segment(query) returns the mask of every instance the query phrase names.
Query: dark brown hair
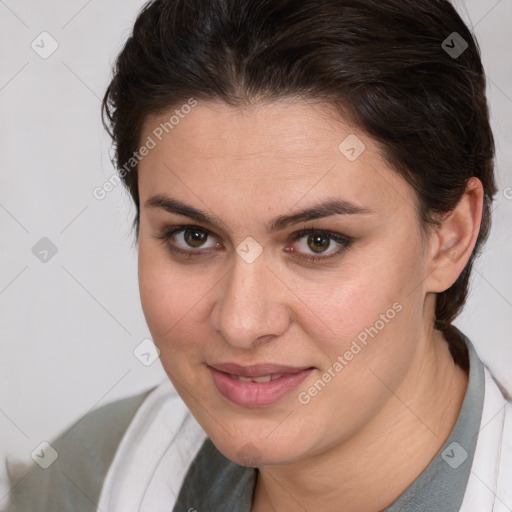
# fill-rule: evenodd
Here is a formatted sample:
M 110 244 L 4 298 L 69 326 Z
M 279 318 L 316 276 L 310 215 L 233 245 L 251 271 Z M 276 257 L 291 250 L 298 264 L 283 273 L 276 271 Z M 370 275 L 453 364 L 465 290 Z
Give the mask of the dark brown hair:
M 120 170 L 139 148 L 142 125 L 149 114 L 158 114 L 185 103 L 191 98 L 217 100 L 236 106 L 294 96 L 330 102 L 378 143 L 386 160 L 416 191 L 419 205 L 418 212 L 422 227 L 434 226 L 440 215 L 451 211 L 459 201 L 470 178 L 475 176 L 482 181 L 484 189 L 484 212 L 478 241 L 470 260 L 454 285 L 437 296 L 435 327 L 444 333 L 456 362 L 467 369 L 467 359 L 459 331 L 451 324 L 466 300 L 472 264 L 490 229 L 490 208 L 496 189 L 493 170 L 494 146 L 485 91 L 485 78 L 478 43 L 448 0 L 153 0 L 144 6 L 135 23 L 133 31 L 117 59 L 112 80 L 103 99 L 103 121 L 114 141 L 116 166 Z M 139 208 L 137 165 L 129 172 L 122 172 L 122 178 L 134 201 L 137 209 L 134 227 L 138 238 Z M 449 49 L 462 50 L 460 56 Z

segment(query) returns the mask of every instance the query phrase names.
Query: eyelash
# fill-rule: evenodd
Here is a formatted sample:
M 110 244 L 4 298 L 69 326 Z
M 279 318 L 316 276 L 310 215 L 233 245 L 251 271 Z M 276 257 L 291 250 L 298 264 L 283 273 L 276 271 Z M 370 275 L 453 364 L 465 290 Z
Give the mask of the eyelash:
M 325 256 L 305 255 L 294 250 L 295 257 L 310 262 L 319 263 L 332 258 L 341 254 L 351 246 L 353 240 L 349 237 L 341 235 L 337 233 L 312 227 L 308 229 L 304 229 L 291 234 L 290 241 L 295 242 L 308 235 L 315 234 L 323 236 L 339 244 L 339 248 Z M 212 248 L 204 250 L 184 250 L 170 243 L 172 236 L 178 233 L 190 230 L 197 230 L 202 232 L 209 236 L 213 235 L 208 230 L 199 226 L 191 225 L 176 225 L 166 227 L 157 235 L 153 237 L 162 242 L 169 250 L 183 258 L 189 259 L 201 256 L 201 253 L 212 250 Z

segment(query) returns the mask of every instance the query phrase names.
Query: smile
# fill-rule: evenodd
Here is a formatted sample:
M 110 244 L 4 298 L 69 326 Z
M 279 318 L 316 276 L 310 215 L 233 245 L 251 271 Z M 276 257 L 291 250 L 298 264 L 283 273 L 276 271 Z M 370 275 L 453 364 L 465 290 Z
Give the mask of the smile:
M 271 405 L 283 398 L 302 382 L 315 370 L 311 367 L 297 368 L 273 365 L 262 365 L 247 367 L 231 364 L 219 364 L 214 366 L 208 365 L 214 385 L 219 393 L 230 402 L 242 407 L 262 407 Z

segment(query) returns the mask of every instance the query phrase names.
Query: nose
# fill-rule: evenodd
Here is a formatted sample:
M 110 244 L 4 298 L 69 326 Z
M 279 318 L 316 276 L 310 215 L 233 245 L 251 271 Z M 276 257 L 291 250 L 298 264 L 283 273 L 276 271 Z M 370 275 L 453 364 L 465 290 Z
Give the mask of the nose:
M 234 347 L 248 349 L 265 342 L 284 333 L 289 326 L 290 316 L 286 303 L 284 287 L 275 284 L 279 282 L 273 272 L 268 268 L 266 261 L 262 254 L 255 262 L 248 263 L 236 255 L 233 267 L 224 280 L 218 291 L 219 295 L 212 310 L 210 320 L 212 328 L 220 334 L 224 340 Z

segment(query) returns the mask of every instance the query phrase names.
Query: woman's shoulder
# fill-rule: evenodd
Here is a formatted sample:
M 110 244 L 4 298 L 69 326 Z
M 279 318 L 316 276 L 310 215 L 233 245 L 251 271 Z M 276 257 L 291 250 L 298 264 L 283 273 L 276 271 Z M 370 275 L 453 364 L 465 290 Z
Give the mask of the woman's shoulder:
M 34 462 L 30 464 L 7 464 L 8 485 L 10 490 L 7 512 L 34 510 L 43 512 L 66 511 L 82 511 L 95 510 L 104 480 L 120 443 L 125 433 L 140 407 L 157 388 L 154 387 L 138 394 L 114 401 L 89 412 L 79 419 L 52 441 L 43 444 L 33 454 Z

